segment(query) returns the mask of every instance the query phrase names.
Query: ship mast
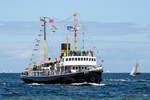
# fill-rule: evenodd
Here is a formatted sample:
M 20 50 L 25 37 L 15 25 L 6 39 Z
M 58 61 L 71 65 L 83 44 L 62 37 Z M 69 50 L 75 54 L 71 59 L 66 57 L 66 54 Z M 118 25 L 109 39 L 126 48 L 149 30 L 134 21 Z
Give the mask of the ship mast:
M 44 60 L 46 63 L 46 23 L 45 18 L 47 17 L 44 17 Z
M 73 14 L 74 18 L 74 30 L 75 42 L 75 52 L 77 52 L 77 30 L 76 26 L 77 28 L 76 19 L 77 13 L 75 13 Z
M 67 55 L 68 57 L 69 47 L 69 38 L 67 36 L 66 40 L 67 38 Z
M 43 21 L 43 26 L 42 24 L 44 31 L 43 29 L 44 33 L 44 60 L 46 63 L 46 22 L 47 24 L 46 19 L 47 18 L 49 17 L 42 17 L 44 18 L 39 20 L 41 20 L 42 23 Z
M 135 72 L 136 74 L 140 73 L 139 68 L 140 70 L 140 64 L 138 60 L 136 60 L 136 67 Z
M 79 13 L 73 13 L 74 19 L 74 25 L 65 25 L 67 26 L 67 30 L 69 30 L 73 28 L 74 30 L 74 38 L 75 44 L 74 51 L 77 52 L 77 31 L 78 31 L 77 27 L 81 27 L 81 25 L 77 25 L 77 14 Z

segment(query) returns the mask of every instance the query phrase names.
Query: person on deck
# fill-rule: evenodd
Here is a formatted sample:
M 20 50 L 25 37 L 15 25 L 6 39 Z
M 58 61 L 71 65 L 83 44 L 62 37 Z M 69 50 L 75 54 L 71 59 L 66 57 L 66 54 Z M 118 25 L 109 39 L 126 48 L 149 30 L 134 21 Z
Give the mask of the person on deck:
M 91 51 L 91 55 L 93 58 L 93 51 Z
M 49 63 L 51 60 L 51 58 L 48 58 Z

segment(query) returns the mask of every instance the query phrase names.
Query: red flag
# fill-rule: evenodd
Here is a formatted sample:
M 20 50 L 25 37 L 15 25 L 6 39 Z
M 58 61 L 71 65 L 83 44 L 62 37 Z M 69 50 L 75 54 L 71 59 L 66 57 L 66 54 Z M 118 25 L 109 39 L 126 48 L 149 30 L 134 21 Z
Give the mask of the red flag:
M 40 22 L 44 22 L 44 19 L 40 19 Z
M 104 63 L 104 60 L 100 60 L 101 63 Z
M 49 22 L 52 23 L 55 21 L 53 19 L 49 19 Z

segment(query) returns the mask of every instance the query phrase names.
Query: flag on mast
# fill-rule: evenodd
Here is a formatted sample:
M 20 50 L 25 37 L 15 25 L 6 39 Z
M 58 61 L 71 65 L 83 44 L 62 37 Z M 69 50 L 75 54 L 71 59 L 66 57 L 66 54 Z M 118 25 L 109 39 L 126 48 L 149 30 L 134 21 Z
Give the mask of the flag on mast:
M 54 23 L 54 20 L 53 19 L 49 19 L 49 23 Z
M 40 19 L 40 22 L 44 22 L 44 19 Z
M 73 26 L 69 26 L 68 24 L 67 29 L 67 30 L 72 31 L 74 30 Z
M 101 63 L 105 63 L 104 62 L 103 58 L 102 60 L 100 60 Z

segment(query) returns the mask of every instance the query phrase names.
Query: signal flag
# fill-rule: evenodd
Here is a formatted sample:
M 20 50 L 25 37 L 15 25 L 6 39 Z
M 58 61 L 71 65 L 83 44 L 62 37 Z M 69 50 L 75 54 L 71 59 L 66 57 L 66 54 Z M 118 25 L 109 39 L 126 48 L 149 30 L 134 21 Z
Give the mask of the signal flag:
M 104 60 L 100 60 L 101 63 L 104 63 Z
M 44 19 L 40 19 L 40 22 L 44 22 Z
M 52 23 L 55 21 L 53 19 L 49 19 L 49 22 Z

